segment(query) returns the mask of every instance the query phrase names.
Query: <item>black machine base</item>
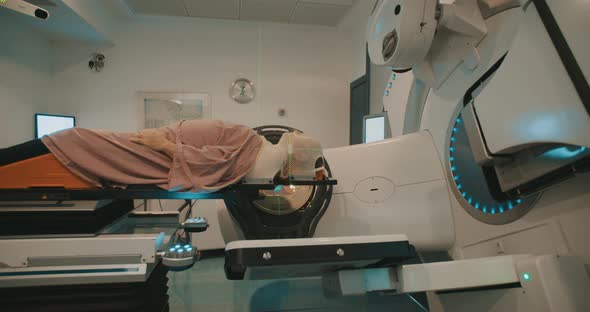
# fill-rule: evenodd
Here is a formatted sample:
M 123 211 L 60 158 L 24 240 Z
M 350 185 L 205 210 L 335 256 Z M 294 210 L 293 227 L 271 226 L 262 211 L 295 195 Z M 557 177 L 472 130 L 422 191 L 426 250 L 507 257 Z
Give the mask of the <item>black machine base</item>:
M 134 209 L 133 200 L 117 200 L 119 201 L 97 202 L 90 203 L 97 206 L 93 209 L 67 209 L 75 204 L 65 203 L 50 205 L 37 204 L 38 208 L 31 210 L 35 205 L 24 204 L 19 206 L 15 203 L 6 203 L 0 202 L 0 236 L 41 235 L 93 235 Z
M 120 311 L 165 312 L 169 311 L 169 306 L 167 269 L 164 265 L 160 264 L 154 269 L 147 282 L 135 283 L 101 284 L 83 285 L 46 286 L 5 288 L 0 289 L 0 302 L 1 310 L 7 312 L 109 312 Z
M 406 240 L 385 240 L 377 242 L 364 241 L 350 242 L 345 238 L 332 238 L 333 244 L 316 243 L 314 239 L 295 239 L 273 240 L 271 244 L 269 240 L 232 242 L 226 247 L 225 262 L 225 271 L 227 279 L 231 280 L 254 279 L 264 279 L 284 277 L 307 277 L 343 269 L 370 267 L 385 267 L 399 264 L 416 257 L 415 247 Z M 253 244 L 251 246 L 241 244 Z M 251 276 L 247 276 L 249 271 Z

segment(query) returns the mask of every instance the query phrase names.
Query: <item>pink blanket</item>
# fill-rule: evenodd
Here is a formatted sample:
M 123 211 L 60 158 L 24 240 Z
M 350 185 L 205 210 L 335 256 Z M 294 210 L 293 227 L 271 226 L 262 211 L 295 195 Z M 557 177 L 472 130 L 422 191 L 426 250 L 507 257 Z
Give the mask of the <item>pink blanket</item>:
M 129 185 L 156 185 L 168 190 L 179 191 L 214 191 L 236 182 L 249 172 L 253 167 L 262 143 L 261 137 L 253 130 L 245 126 L 214 120 L 193 120 L 180 122 L 170 126 L 159 128 L 172 142 L 176 142 L 176 151 L 173 158 L 142 145 L 130 142 L 135 133 L 128 133 L 76 128 L 58 132 L 42 138 L 43 142 L 57 159 L 75 174 L 99 187 L 125 187 Z

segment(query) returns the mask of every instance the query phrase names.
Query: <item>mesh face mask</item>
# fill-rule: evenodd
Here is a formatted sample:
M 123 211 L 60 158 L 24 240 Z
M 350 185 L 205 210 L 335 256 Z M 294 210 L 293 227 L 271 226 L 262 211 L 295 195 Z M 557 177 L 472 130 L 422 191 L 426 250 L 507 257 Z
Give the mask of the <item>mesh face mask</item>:
M 285 140 L 288 150 L 288 164 L 289 174 L 293 176 L 315 176 L 315 172 L 324 169 L 323 164 L 323 155 L 321 145 L 318 140 L 296 133 L 286 133 L 281 140 Z

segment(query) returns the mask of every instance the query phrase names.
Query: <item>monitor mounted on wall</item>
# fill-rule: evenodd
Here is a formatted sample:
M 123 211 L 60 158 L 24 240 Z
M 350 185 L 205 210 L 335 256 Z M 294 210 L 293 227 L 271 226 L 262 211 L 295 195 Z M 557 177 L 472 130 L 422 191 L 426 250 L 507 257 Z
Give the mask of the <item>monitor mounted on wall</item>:
M 367 115 L 363 117 L 363 143 L 368 143 L 380 141 L 391 137 L 391 131 L 389 126 L 387 112 L 377 114 Z
M 46 114 L 35 114 L 35 137 L 40 138 L 45 135 L 47 135 L 59 131 L 75 127 L 75 117 L 73 116 L 54 115 Z

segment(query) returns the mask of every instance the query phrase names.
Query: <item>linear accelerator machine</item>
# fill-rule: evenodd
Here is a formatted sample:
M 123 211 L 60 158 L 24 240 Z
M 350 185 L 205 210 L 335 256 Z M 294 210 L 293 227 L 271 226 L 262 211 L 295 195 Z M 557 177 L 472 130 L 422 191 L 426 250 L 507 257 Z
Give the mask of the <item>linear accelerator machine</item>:
M 178 228 L 178 215 L 129 213 L 133 206 L 129 199 L 219 199 L 219 219 L 226 245 L 225 270 L 228 279 L 279 279 L 301 277 L 321 277 L 326 295 L 343 296 L 377 293 L 393 295 L 435 291 L 445 311 L 590 311 L 588 272 L 579 258 L 565 254 L 519 254 L 431 263 L 414 264 L 422 252 L 447 251 L 455 244 L 455 227 L 451 205 L 452 197 L 457 197 L 466 211 L 483 225 L 513 223 L 535 207 L 540 192 L 587 169 L 590 125 L 586 79 L 588 67 L 587 46 L 563 40 L 563 35 L 578 35 L 579 24 L 557 27 L 554 17 L 563 19 L 563 7 L 541 1 L 457 1 L 450 5 L 432 0 L 379 1 L 372 12 L 366 37 L 372 62 L 399 70 L 411 69 L 415 77 L 405 110 L 404 135 L 380 142 L 325 150 L 326 168 L 332 178 L 324 182 L 302 179 L 281 183 L 268 178 L 264 181 L 243 181 L 238 186 L 213 194 L 175 193 L 156 190 L 92 191 L 24 190 L 0 193 L 2 200 L 60 200 L 56 205 L 12 203 L 3 212 L 30 226 L 25 232 L 0 239 L 0 287 L 14 297 L 1 299 L 24 307 L 27 297 L 46 298 L 46 292 L 76 294 L 67 298 L 81 304 L 90 302 L 98 291 L 103 297 L 120 298 L 116 303 L 129 304 L 135 297 L 147 295 L 155 301 L 150 307 L 167 306 L 165 266 L 184 270 L 192 265 L 196 255 L 165 240 L 163 227 Z M 419 131 L 424 121 L 426 103 L 436 101 L 453 109 L 453 115 L 436 121 L 449 125 L 446 132 Z M 69 234 L 49 235 L 52 225 L 22 218 L 52 211 L 59 211 L 58 219 L 71 225 Z M 179 225 L 189 231 L 207 228 L 201 219 Z M 272 142 L 289 129 L 276 127 L 264 135 Z M 104 200 L 85 205 L 63 206 L 73 200 Z M 577 9 L 567 13 L 587 12 L 588 4 L 576 2 Z M 85 216 L 84 229 L 71 222 Z M 287 195 L 279 195 L 281 187 L 293 190 Z M 589 23 L 587 19 L 577 19 L 575 23 Z
M 226 272 L 229 279 L 263 279 L 322 276 L 325 293 L 333 295 L 357 295 L 369 293 L 400 294 L 435 291 L 444 311 L 590 311 L 590 281 L 585 263 L 578 257 L 566 254 L 520 254 L 421 264 L 403 264 L 421 252 L 450 250 L 455 240 L 450 196 L 456 197 L 465 211 L 482 225 L 501 225 L 515 222 L 535 207 L 542 191 L 583 174 L 590 168 L 590 94 L 586 78 L 590 73 L 589 44 L 582 44 L 581 29 L 588 29 L 590 4 L 578 1 L 460 0 L 451 3 L 440 3 L 434 0 L 385 0 L 377 2 L 371 14 L 367 34 L 369 54 L 373 63 L 389 67 L 399 73 L 412 70 L 413 78 L 404 109 L 403 136 L 380 142 L 325 150 L 325 155 L 334 177 L 340 182 L 334 188 L 330 205 L 319 223 L 314 238 L 294 240 L 243 240 L 238 226 L 221 203 L 218 211 L 226 246 Z M 452 111 L 447 119 L 445 115 L 423 116 L 427 103 Z M 443 124 L 444 134 L 419 130 L 428 122 Z M 394 72 L 387 88 L 397 82 Z

